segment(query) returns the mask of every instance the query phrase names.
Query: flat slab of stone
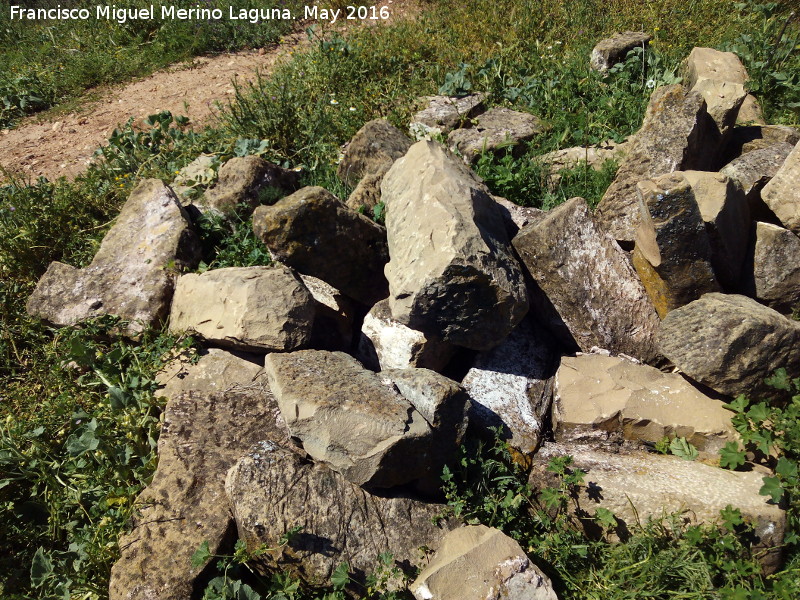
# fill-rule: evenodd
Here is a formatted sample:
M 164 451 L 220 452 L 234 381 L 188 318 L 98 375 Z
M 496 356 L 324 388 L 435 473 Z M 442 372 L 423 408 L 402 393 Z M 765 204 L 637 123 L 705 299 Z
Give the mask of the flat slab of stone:
M 545 420 L 550 408 L 553 378 L 557 366 L 558 356 L 552 340 L 530 318 L 523 320 L 499 346 L 487 352 L 480 353 L 462 383 L 471 401 L 470 422 L 488 432 L 490 428 L 502 428 L 507 442 L 517 451 L 525 455 L 532 455 L 540 444 Z
M 120 537 L 121 557 L 112 567 L 109 594 L 110 600 L 185 600 L 193 596 L 195 581 L 205 567 L 192 568 L 191 557 L 203 542 L 208 542 L 211 553 L 231 553 L 233 544 L 233 517 L 224 488 L 227 472 L 254 443 L 268 437 L 288 444 L 288 434 L 265 382 L 259 379 L 260 387 L 247 383 L 251 387 L 219 393 L 186 392 L 175 397 L 167 404 L 158 445 L 159 463 L 152 482 L 137 498 L 130 531 Z
M 716 125 L 707 112 L 705 100 L 699 92 L 690 92 L 680 85 L 671 85 L 659 88 L 652 94 L 642 127 L 633 137 L 615 178 L 598 205 L 595 216 L 598 221 L 616 240 L 628 244 L 634 241 L 639 221 L 639 210 L 636 185 L 641 181 L 679 170 L 714 170 L 721 141 L 721 137 Z
M 750 298 L 738 295 L 712 293 L 673 311 L 664 319 L 656 340 L 662 353 L 690 378 L 722 394 L 733 396 L 743 393 L 750 398 L 773 397 L 776 391 L 765 384 L 764 380 L 780 367 L 784 367 L 791 378 L 800 377 L 800 323 L 792 320 Z
M 302 527 L 301 532 L 292 538 L 282 553 L 265 553 L 255 560 L 255 564 L 263 569 L 287 571 L 313 584 L 327 583 L 336 567 L 345 561 L 363 584 L 364 576 L 376 567 L 378 554 L 389 552 L 396 564 L 408 571 L 420 566 L 423 559 L 418 550 L 420 546 L 436 547 L 443 533 L 457 525 L 444 520 L 438 527 L 432 524 L 433 517 L 442 513 L 445 507 L 439 504 L 429 504 L 404 497 L 374 496 L 322 464 L 308 461 L 298 454 L 270 442 L 263 442 L 254 446 L 229 472 L 225 488 L 235 516 L 240 539 L 244 540 L 251 551 L 264 544 L 271 548 L 278 547 L 280 538 L 293 527 Z
M 370 306 L 388 295 L 388 286 L 383 272 L 385 263 L 389 260 L 385 229 L 368 218 L 350 209 L 329 192 L 321 187 L 306 187 L 284 198 L 272 206 L 259 206 L 253 214 L 253 228 L 255 233 L 266 245 L 273 257 L 301 273 L 321 279 L 348 296 Z
M 397 159 L 403 156 L 412 145 L 412 141 L 402 132 L 383 119 L 375 119 L 366 123 L 354 136 L 347 145 L 343 153 L 342 159 L 337 168 L 338 177 L 351 185 L 356 185 L 364 176 L 386 170 Z
M 553 424 L 556 441 L 564 442 L 620 439 L 656 443 L 667 437 L 684 437 L 699 450 L 707 455 L 714 455 L 729 441 L 738 439 L 731 424 L 732 413 L 723 407 L 723 402 L 702 393 L 677 374 L 664 373 L 648 365 L 637 364 L 625 358 L 595 354 L 585 354 L 572 357 L 562 357 L 560 366 L 556 374 L 553 410 Z
M 148 327 L 160 325 L 168 315 L 176 278 L 179 270 L 195 268 L 200 258 L 199 244 L 185 212 L 171 189 L 158 180 L 150 179 L 141 182 L 131 193 L 114 225 L 105 237 L 90 265 L 82 269 L 53 261 L 38 283 L 26 306 L 29 315 L 41 318 L 57 326 L 70 326 L 87 319 L 108 315 L 116 315 L 129 322 L 125 333 L 134 337 Z
M 577 344 L 584 351 L 597 347 L 628 354 L 646 361 L 653 360 L 656 354 L 654 337 L 659 325 L 658 316 L 627 256 L 613 238 L 596 225 L 585 201 L 581 198 L 574 198 L 548 212 L 542 219 L 522 229 L 513 240 L 513 245 L 531 276 L 550 301 Z
M 441 435 L 414 406 L 411 398 L 406 398 L 389 375 L 385 376 L 366 370 L 352 356 L 339 352 L 307 350 L 284 354 L 273 353 L 266 357 L 265 368 L 273 391 L 292 435 L 300 440 L 309 455 L 340 473 L 349 481 L 371 488 L 388 488 L 427 478 L 434 472 L 438 473 L 456 448 L 453 437 Z M 466 399 L 463 395 L 452 400 L 464 406 Z
M 708 233 L 692 186 L 683 173 L 670 173 L 654 179 L 642 181 L 637 186 L 641 216 L 633 258 L 633 264 L 658 314 L 662 319 L 672 310 L 699 298 L 704 293 L 721 291 L 711 261 L 712 252 Z
M 763 188 L 761 194 L 762 199 L 779 220 L 784 227 L 800 235 L 800 195 L 797 194 L 800 187 L 800 144 L 795 146 L 773 178 Z
M 577 500 L 581 509 L 593 516 L 599 507 L 612 511 L 621 523 L 617 530 L 622 532 L 650 519 L 658 520 L 672 513 L 677 513 L 690 524 L 712 524 L 721 522 L 719 513 L 729 505 L 740 509 L 744 517 L 754 525 L 757 538 L 756 546 L 766 551 L 760 560 L 769 573 L 779 566 L 786 519 L 784 511 L 776 505 L 768 503 L 768 497 L 759 494 L 764 473 L 756 471 L 746 472 L 735 472 L 680 458 L 637 451 L 614 454 L 595 450 L 576 444 L 546 444 L 537 455 L 530 481 L 539 490 L 548 480 L 546 465 L 550 459 L 568 455 L 574 458 L 570 467 L 584 470 L 587 474 Z
M 158 374 L 156 379 L 161 387 L 155 394 L 169 400 L 185 392 L 193 391 L 208 394 L 229 392 L 236 388 L 250 389 L 252 385 L 262 387 L 264 383 L 258 381 L 263 371 L 263 356 L 241 353 L 234 353 L 218 348 L 208 348 L 196 363 L 181 356 L 169 362 Z
M 749 78 L 747 71 L 738 56 L 731 52 L 723 52 L 711 48 L 695 47 L 691 52 L 687 60 L 686 75 L 687 85 L 691 90 L 700 92 L 706 101 L 708 113 L 714 120 L 724 137 L 735 125 L 740 108 L 748 94 L 745 85 Z
M 789 312 L 800 304 L 800 237 L 787 230 L 772 224 L 758 222 L 755 226 L 755 243 L 753 253 L 752 286 L 747 285 L 747 291 L 751 292 L 761 302 L 781 312 Z
M 541 120 L 532 114 L 515 111 L 501 107 L 491 109 L 475 118 L 471 127 L 453 130 L 448 136 L 448 146 L 454 151 L 458 151 L 465 161 L 469 164 L 473 163 L 485 152 L 493 152 L 510 148 L 519 148 L 522 142 L 529 141 L 537 134 L 543 130 Z
M 402 369 L 417 367 L 441 371 L 447 364 L 455 353 L 455 347 L 434 335 L 427 335 L 422 332 L 409 328 L 392 317 L 388 300 L 383 300 L 372 307 L 364 318 L 356 356 L 367 368 L 378 371 L 386 369 Z
M 549 578 L 530 560 L 518 543 L 497 529 L 481 525 L 470 525 L 451 531 L 442 539 L 440 547 L 410 587 L 416 600 L 463 600 L 471 598 L 485 600 L 558 600 Z
M 188 274 L 179 278 L 171 310 L 169 327 L 171 332 L 192 332 L 213 343 L 245 351 L 286 351 L 302 347 L 310 341 L 315 312 L 312 296 L 297 275 L 281 264 L 268 267 L 231 267 L 207 271 L 201 274 Z
M 629 51 L 637 47 L 646 47 L 652 39 L 652 35 L 644 32 L 625 31 L 615 34 L 609 38 L 604 39 L 597 43 L 592 51 L 590 59 L 590 65 L 592 69 L 603 72 L 607 70 L 615 64 L 623 60 Z
M 481 93 L 461 97 L 441 96 L 443 95 L 423 97 L 421 101 L 426 104 L 425 108 L 413 116 L 409 125 L 409 130 L 412 137 L 418 140 L 429 139 L 434 135 L 444 135 L 458 127 L 465 121 L 482 113 L 485 109 L 484 103 L 486 95 Z
M 390 260 L 385 269 L 390 289 L 389 301 L 393 317 L 411 328 L 435 335 L 453 344 L 482 351 L 496 345 L 522 320 L 528 309 L 528 299 L 524 279 L 508 239 L 502 214 L 483 183 L 459 160 L 435 142 L 418 142 L 389 170 L 382 183 L 382 197 L 387 207 L 386 223 Z

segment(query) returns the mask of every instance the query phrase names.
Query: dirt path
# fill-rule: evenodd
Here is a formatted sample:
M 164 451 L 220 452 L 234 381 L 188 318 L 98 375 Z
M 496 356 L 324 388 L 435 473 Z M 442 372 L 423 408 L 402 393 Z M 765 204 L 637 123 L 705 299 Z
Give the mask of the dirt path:
M 187 115 L 196 128 L 214 120 L 217 103 L 223 104 L 234 95 L 233 79 L 243 82 L 253 80 L 257 71 L 267 72 L 292 52 L 309 45 L 307 37 L 300 26 L 300 32 L 286 36 L 272 49 L 234 53 L 202 58 L 170 67 L 145 78 L 104 91 L 100 99 L 87 102 L 74 112 L 49 118 L 34 116 L 27 118 L 16 129 L 0 131 L 0 165 L 10 172 L 32 179 L 41 175 L 53 180 L 61 176 L 71 178 L 83 171 L 91 160 L 94 150 L 105 142 L 115 127 L 133 117 L 137 120 L 166 109 L 176 115 Z M 405 0 L 382 0 L 377 6 L 389 6 L 393 19 L 410 17 L 415 11 L 417 2 Z

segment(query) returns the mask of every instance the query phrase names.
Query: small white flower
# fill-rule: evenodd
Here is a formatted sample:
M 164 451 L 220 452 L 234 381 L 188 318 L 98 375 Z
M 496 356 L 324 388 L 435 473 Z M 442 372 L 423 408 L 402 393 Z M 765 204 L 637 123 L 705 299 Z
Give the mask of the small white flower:
M 654 88 L 656 84 L 655 80 L 651 78 L 646 82 L 646 86 L 649 90 L 650 89 Z
M 330 102 L 331 105 L 337 105 L 340 103 L 335 99 L 331 99 Z
M 354 112 L 356 111 L 356 108 L 352 106 L 350 108 L 349 106 L 349 111 Z

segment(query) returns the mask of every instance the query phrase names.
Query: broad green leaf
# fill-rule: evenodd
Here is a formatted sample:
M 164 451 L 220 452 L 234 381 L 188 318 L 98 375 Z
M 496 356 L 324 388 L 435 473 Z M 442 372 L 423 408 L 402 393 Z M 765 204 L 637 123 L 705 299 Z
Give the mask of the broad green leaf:
M 775 477 L 763 477 L 763 484 L 759 492 L 761 495 L 770 496 L 774 503 L 778 503 L 782 499 L 784 492 L 779 479 Z
M 778 460 L 775 471 L 779 475 L 784 479 L 792 479 L 798 477 L 798 466 L 796 462 L 789 460 L 784 457 L 780 457 Z
M 688 461 L 692 461 L 696 459 L 699 453 L 695 447 L 683 437 L 672 439 L 670 446 L 671 452 L 676 456 Z
M 740 450 L 737 442 L 728 442 L 720 451 L 720 466 L 729 469 L 735 469 L 745 463 L 746 454 L 744 450 Z
M 209 542 L 206 540 L 200 545 L 191 558 L 191 564 L 193 568 L 198 568 L 204 565 L 212 556 L 209 547 Z
M 89 451 L 96 450 L 99 445 L 99 440 L 96 436 L 95 432 L 97 428 L 97 424 L 96 419 L 92 419 L 90 422 L 80 428 L 66 440 L 66 451 L 73 457 L 77 457 Z
M 617 522 L 613 512 L 603 507 L 596 508 L 595 518 L 600 525 L 605 528 L 613 528 L 617 526 Z
M 350 582 L 349 569 L 348 563 L 342 562 L 335 569 L 331 576 L 331 583 L 336 590 L 341 590 Z
M 729 505 L 720 511 L 720 515 L 726 528 L 732 531 L 736 526 L 741 525 L 744 521 L 740 510 Z
M 35 553 L 32 561 L 30 573 L 31 583 L 34 587 L 40 587 L 53 573 L 53 564 L 51 559 L 44 551 L 42 547 L 39 547 Z

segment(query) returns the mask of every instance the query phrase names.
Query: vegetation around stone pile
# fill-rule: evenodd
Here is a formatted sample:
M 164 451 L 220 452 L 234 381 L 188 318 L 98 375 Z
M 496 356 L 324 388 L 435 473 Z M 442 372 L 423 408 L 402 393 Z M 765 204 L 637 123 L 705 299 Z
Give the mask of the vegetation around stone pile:
M 483 155 L 474 167 L 494 193 L 526 206 L 549 208 L 577 194 L 596 204 L 613 178 L 614 169 L 577 168 L 563 175 L 557 188 L 549 185 L 544 170 L 531 158 L 556 149 L 622 140 L 639 128 L 651 90 L 680 76 L 679 63 L 695 45 L 737 50 L 752 78 L 750 86 L 762 103 L 768 122 L 798 125 L 800 58 L 797 21 L 787 24 L 790 3 L 678 2 L 516 0 L 463 2 L 440 0 L 422 2 L 419 15 L 388 27 L 362 28 L 345 36 L 314 28 L 311 48 L 250 88 L 239 89 L 219 128 L 196 132 L 171 114 L 154 115 L 143 132 L 123 125 L 100 154 L 101 161 L 74 182 L 27 181 L 8 175 L 0 190 L 0 530 L 0 594 L 5 598 L 107 598 L 109 570 L 119 554 L 118 539 L 133 511 L 132 501 L 153 475 L 161 406 L 154 400 L 155 374 L 168 358 L 193 344 L 160 331 L 147 331 L 136 344 L 113 338 L 115 323 L 103 320 L 72 330 L 54 330 L 26 316 L 24 304 L 52 259 L 85 267 L 132 188 L 145 177 L 167 180 L 202 152 L 224 158 L 256 154 L 286 167 L 302 169 L 302 184 L 322 186 L 343 199 L 352 188 L 335 175 L 339 146 L 368 120 L 382 115 L 403 129 L 422 94 L 487 91 L 491 103 L 536 113 L 548 126 L 519 154 Z M 721 529 L 684 526 L 672 519 L 646 524 L 623 544 L 611 545 L 585 538 L 567 509 L 581 476 L 563 462 L 552 465 L 559 482 L 542 495 L 535 495 L 502 446 L 466 444 L 462 458 L 445 473 L 445 494 L 460 516 L 503 529 L 545 562 L 563 598 L 796 598 L 800 593 L 798 435 L 797 384 L 778 377 L 773 383 L 796 396 L 780 409 L 738 399 L 733 405 L 744 440 L 764 454 L 777 447 L 779 472 L 766 486 L 768 494 L 792 509 L 784 569 L 766 578 L 748 552 L 747 529 L 734 510 L 728 513 Z M 85 87 L 145 72 L 189 53 L 266 43 L 279 30 L 189 31 L 108 26 L 107 30 L 4 27 L 0 39 L 8 69 L 3 69 L 6 123 L 30 108 L 55 104 Z M 270 260 L 244 215 L 230 225 L 208 218 L 202 221 L 203 269 L 264 264 Z M 641 26 L 655 33 L 650 50 L 633 53 L 606 78 L 588 68 L 588 54 L 594 43 L 611 32 Z M 264 597 L 315 597 L 282 574 L 274 576 L 261 591 Z M 248 553 L 240 547 L 230 562 L 246 579 Z M 381 597 L 380 580 L 390 570 L 390 560 L 363 596 Z M 338 598 L 348 579 L 340 571 L 327 597 Z M 208 591 L 208 598 L 247 596 L 230 588 Z M 725 459 L 731 467 L 743 462 L 743 450 L 730 448 Z M 47 80 L 56 62 L 73 75 Z M 19 54 L 22 46 L 41 51 L 41 59 Z M 598 517 L 600 530 L 612 529 L 612 521 Z M 75 44 L 86 52 L 61 52 Z M 98 70 L 85 76 L 86 63 Z

